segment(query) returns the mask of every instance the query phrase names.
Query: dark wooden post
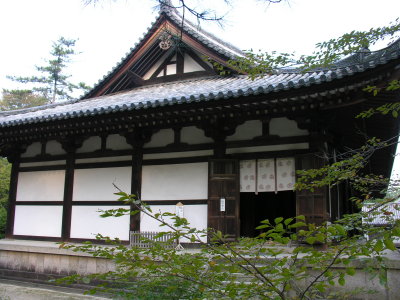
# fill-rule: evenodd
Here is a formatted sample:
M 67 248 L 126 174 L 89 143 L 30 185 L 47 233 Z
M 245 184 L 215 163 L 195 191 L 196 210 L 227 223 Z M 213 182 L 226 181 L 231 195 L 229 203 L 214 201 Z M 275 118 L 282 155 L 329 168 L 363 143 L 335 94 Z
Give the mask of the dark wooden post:
M 3 156 L 7 156 L 8 162 L 12 163 L 12 167 L 10 176 L 9 197 L 7 217 L 7 222 L 5 232 L 5 236 L 10 239 L 13 235 L 15 216 L 15 209 L 17 193 L 18 181 L 18 177 L 20 162 L 20 158 L 21 154 L 25 151 L 25 147 L 19 146 L 13 146 L 5 150 L 3 148 L 1 155 Z
M 68 241 L 70 238 L 71 222 L 72 212 L 73 190 L 74 177 L 75 165 L 75 154 L 76 150 L 82 146 L 83 139 L 79 138 L 68 138 L 60 141 L 63 148 L 67 153 L 66 161 L 65 180 L 64 189 L 63 204 L 62 227 L 62 231 L 61 236 L 63 241 Z
M 214 141 L 214 157 L 220 159 L 225 157 L 226 153 L 226 137 L 233 134 L 236 130 L 236 127 L 241 124 L 236 121 L 220 119 L 212 119 L 209 123 L 198 127 L 204 130 L 206 136 L 212 138 Z
M 129 132 L 124 135 L 128 143 L 133 147 L 132 151 L 132 155 L 131 186 L 131 194 L 135 195 L 136 199 L 140 199 L 141 195 L 142 168 L 143 156 L 143 145 L 151 140 L 152 132 L 153 131 L 140 129 L 133 132 Z M 130 216 L 130 231 L 140 231 L 140 213 Z M 136 206 L 132 205 L 130 206 L 131 211 L 136 210 Z

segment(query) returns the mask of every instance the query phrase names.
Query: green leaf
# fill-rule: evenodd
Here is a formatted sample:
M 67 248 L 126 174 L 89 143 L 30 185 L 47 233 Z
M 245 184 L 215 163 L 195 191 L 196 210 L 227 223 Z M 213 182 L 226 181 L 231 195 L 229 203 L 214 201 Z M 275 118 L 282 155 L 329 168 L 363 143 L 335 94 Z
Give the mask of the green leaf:
M 344 227 L 343 226 L 339 224 L 335 224 L 335 227 L 338 232 L 341 236 L 345 236 L 346 235 L 346 231 Z
M 293 220 L 293 218 L 289 218 L 285 220 L 284 223 L 287 227 Z
M 301 227 L 305 227 L 307 224 L 303 222 L 296 222 L 296 223 L 289 225 L 288 226 L 289 229 L 292 229 Z
M 340 276 L 342 277 L 339 277 L 338 282 L 341 286 L 344 286 L 345 285 L 345 281 L 344 276 Z
M 91 281 L 92 280 L 88 277 L 82 277 L 82 282 L 86 284 L 89 284 Z
M 277 224 L 277 225 L 275 229 L 276 231 L 280 232 L 284 231 L 283 225 L 284 224 L 281 223 Z
M 282 217 L 277 217 L 279 218 L 275 218 L 274 222 L 276 223 L 274 224 L 278 224 L 282 222 L 284 218 Z
M 394 244 L 392 239 L 390 238 L 385 238 L 383 241 L 386 247 L 391 250 L 395 251 L 396 250 L 396 246 Z
M 269 225 L 261 225 L 257 227 L 255 228 L 257 229 L 262 229 L 272 227 Z
M 383 250 L 383 242 L 380 240 L 376 242 L 373 248 L 374 251 L 379 252 Z
M 315 243 L 316 239 L 315 237 L 310 236 L 306 238 L 306 242 L 312 245 L 313 244 Z
M 353 267 L 350 267 L 346 268 L 346 273 L 351 276 L 354 276 L 356 272 L 354 268 Z

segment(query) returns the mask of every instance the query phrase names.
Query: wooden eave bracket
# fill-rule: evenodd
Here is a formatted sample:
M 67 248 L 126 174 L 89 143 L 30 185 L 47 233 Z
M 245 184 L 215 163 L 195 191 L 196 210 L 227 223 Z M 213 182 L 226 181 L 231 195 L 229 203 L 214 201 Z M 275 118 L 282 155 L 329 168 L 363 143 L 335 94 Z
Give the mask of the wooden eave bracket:
M 130 70 L 128 70 L 127 73 L 131 80 L 135 85 L 142 86 L 145 84 L 145 80 L 141 77 L 132 71 Z
M 0 145 L 0 156 L 5 157 L 6 157 L 9 162 L 11 163 L 17 159 L 21 154 L 25 152 L 28 145 L 26 144 L 4 144 Z

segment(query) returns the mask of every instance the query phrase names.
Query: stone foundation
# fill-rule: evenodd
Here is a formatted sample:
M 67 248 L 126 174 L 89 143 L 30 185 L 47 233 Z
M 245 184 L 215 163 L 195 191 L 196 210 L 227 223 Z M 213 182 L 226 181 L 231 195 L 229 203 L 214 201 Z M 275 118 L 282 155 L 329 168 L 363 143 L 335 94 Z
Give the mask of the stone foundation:
M 5 239 L 0 241 L 0 274 L 6 277 L 21 277 L 41 280 L 47 278 L 79 274 L 83 275 L 95 273 L 102 273 L 114 270 L 115 266 L 112 261 L 102 258 L 95 258 L 88 254 L 80 252 L 74 252 L 68 249 L 60 249 L 58 244 L 53 242 L 17 240 L 11 240 Z
M 0 241 L 0 276 L 21 280 L 38 281 L 46 280 L 50 278 L 61 277 L 76 274 L 84 275 L 94 273 L 101 273 L 115 270 L 115 264 L 111 260 L 100 258 L 95 258 L 88 254 L 80 252 L 74 252 L 68 249 L 60 249 L 58 244 L 53 242 L 17 240 L 11 240 L 5 239 Z M 355 295 L 349 298 L 355 300 L 400 300 L 400 255 L 399 251 L 387 252 L 387 268 L 386 272 L 387 276 L 387 284 L 384 286 L 380 285 L 377 277 L 372 279 L 370 274 L 363 269 L 365 266 L 362 260 L 353 262 L 353 267 L 357 269 L 355 276 L 346 276 L 346 287 L 334 286 L 335 290 L 352 289 L 356 287 L 361 287 L 375 290 L 376 293 L 369 295 Z M 186 249 L 186 251 L 197 251 L 193 249 Z M 335 266 L 335 268 L 340 268 L 340 266 Z

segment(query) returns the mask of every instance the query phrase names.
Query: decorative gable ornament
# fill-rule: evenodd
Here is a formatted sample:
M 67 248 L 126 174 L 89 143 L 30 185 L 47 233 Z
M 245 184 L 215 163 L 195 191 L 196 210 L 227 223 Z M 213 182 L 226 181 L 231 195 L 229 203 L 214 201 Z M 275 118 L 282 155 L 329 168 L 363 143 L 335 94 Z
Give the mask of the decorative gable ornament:
M 172 45 L 173 43 L 171 38 L 172 38 L 171 34 L 167 33 L 169 32 L 165 32 L 160 36 L 159 40 L 160 39 L 159 47 L 163 50 L 165 51 L 169 49 Z

